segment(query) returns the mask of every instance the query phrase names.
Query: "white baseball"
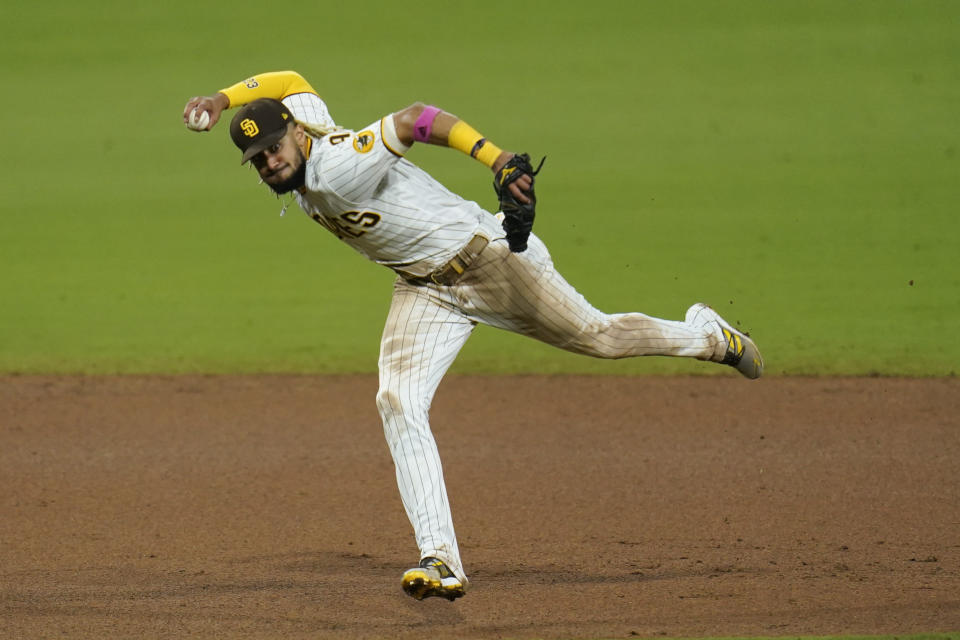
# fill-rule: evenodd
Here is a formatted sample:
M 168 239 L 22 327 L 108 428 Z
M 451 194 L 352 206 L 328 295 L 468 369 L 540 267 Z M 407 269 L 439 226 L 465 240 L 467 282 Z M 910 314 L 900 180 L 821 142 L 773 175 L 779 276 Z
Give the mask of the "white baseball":
M 187 128 L 197 131 L 202 131 L 206 129 L 210 122 L 210 117 L 208 111 L 198 111 L 196 107 L 190 113 L 187 124 Z

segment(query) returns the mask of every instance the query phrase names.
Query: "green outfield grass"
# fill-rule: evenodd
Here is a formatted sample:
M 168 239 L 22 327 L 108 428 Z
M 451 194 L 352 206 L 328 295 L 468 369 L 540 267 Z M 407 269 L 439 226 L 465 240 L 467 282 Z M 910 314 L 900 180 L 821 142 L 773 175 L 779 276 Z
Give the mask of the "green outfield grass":
M 259 71 L 294 68 L 322 92 L 339 123 L 356 128 L 417 99 L 435 103 L 467 119 L 501 146 L 549 157 L 539 182 L 538 234 L 546 240 L 562 273 L 597 306 L 610 312 L 636 310 L 678 320 L 692 301 L 708 301 L 758 339 L 772 374 L 868 374 L 953 375 L 960 353 L 956 330 L 960 304 L 960 126 L 959 3 L 949 1 L 647 2 L 420 2 L 414 13 L 384 0 L 336 7 L 304 1 L 267 29 L 260 3 L 131 3 L 112 0 L 95 5 L 43 0 L 8 7 L 1 47 L 5 87 L 0 109 L 8 146 L 2 158 L 0 260 L 0 372 L 358 372 L 375 370 L 380 331 L 389 301 L 392 274 L 367 262 L 293 208 L 281 219 L 279 204 L 239 162 L 224 128 L 197 136 L 180 124 L 181 107 L 191 95 L 209 93 Z M 715 373 L 722 370 L 699 363 L 652 358 L 610 363 L 565 354 L 525 339 L 480 327 L 454 367 L 461 372 Z M 450 150 L 416 147 L 409 156 L 466 196 L 493 207 L 489 173 L 480 165 Z

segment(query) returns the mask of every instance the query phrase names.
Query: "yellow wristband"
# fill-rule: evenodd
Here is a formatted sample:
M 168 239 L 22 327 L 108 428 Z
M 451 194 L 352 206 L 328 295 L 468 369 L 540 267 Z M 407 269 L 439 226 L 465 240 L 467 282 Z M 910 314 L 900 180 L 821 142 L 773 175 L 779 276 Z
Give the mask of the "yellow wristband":
M 484 140 L 482 145 L 475 155 L 476 159 L 483 163 L 488 167 L 492 168 L 495 162 L 502 152 L 502 150 L 495 145 Z
M 490 168 L 503 151 L 488 141 L 472 127 L 459 119 L 451 128 L 448 137 L 448 146 L 456 149 L 478 160 Z

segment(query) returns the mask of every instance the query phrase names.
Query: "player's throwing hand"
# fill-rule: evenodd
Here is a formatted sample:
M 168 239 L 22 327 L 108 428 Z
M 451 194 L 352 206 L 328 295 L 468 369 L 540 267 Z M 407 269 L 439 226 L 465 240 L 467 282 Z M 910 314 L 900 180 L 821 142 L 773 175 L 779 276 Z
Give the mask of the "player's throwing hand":
M 198 131 L 205 130 L 211 130 L 218 121 L 223 111 L 230 107 L 230 103 L 229 98 L 222 93 L 217 93 L 212 96 L 200 96 L 191 98 L 184 107 L 183 116 L 183 121 L 190 129 Z M 195 117 L 202 112 L 206 112 L 209 118 L 209 122 L 204 128 L 197 128 L 191 125 L 191 117 Z

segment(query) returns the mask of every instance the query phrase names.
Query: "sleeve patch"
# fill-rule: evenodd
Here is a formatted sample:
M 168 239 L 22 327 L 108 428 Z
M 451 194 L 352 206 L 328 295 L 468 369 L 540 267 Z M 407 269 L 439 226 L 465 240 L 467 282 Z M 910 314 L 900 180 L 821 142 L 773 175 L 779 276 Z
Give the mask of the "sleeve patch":
M 368 153 L 373 147 L 376 138 L 373 132 L 369 130 L 365 130 L 356 134 L 353 141 L 353 148 L 359 153 Z

